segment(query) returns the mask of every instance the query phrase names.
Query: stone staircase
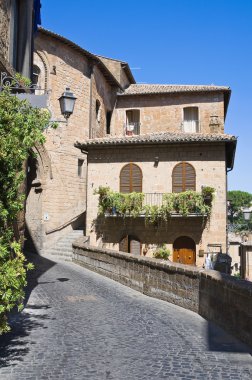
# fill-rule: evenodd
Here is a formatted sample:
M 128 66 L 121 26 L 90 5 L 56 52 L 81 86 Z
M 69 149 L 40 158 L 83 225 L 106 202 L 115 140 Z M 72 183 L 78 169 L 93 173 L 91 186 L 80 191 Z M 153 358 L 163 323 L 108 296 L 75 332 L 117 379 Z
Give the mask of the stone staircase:
M 83 231 L 81 230 L 73 230 L 65 236 L 61 238 L 51 247 L 46 250 L 45 254 L 53 256 L 55 259 L 59 259 L 67 261 L 72 261 L 73 250 L 72 249 L 72 243 L 77 239 L 82 236 L 83 236 Z

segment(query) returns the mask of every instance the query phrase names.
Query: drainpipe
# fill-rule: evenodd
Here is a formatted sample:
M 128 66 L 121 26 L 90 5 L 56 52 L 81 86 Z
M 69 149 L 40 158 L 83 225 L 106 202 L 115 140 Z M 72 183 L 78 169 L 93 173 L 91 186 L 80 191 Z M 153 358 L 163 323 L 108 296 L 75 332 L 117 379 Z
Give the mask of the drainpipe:
M 86 187 L 85 191 L 86 199 L 85 204 L 86 202 L 86 208 L 85 225 L 85 230 L 82 232 L 84 232 L 84 236 L 86 236 L 87 217 L 87 200 L 88 196 L 87 198 L 88 192 L 88 152 L 82 149 L 81 148 L 81 153 L 85 154 L 86 156 L 86 161 L 87 159 L 86 164 Z
M 93 66 L 94 68 L 93 64 L 90 68 L 90 97 L 89 114 L 89 138 L 90 140 L 93 136 L 92 129 L 92 111 L 93 93 L 92 89 L 93 85 L 93 76 L 94 78 L 93 70 Z

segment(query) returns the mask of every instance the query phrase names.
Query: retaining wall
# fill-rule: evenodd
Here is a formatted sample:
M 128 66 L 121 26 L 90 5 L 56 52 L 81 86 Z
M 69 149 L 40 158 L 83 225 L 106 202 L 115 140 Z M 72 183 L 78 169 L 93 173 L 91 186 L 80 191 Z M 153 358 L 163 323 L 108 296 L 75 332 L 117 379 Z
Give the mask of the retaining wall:
M 240 280 L 225 274 L 210 270 L 205 270 L 195 267 L 138 256 L 134 256 L 127 253 L 104 249 L 99 248 L 88 245 L 87 240 L 81 238 L 73 244 L 73 261 L 89 269 L 112 279 L 143 293 L 143 294 L 173 303 L 177 305 L 196 312 L 205 318 L 215 322 L 244 342 L 252 346 L 252 283 L 246 281 Z

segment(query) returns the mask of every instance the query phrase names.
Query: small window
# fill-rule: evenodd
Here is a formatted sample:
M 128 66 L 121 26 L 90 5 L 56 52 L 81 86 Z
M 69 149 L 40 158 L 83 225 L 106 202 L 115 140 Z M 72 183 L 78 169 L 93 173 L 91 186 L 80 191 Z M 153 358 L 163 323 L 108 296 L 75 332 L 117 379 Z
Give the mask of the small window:
M 100 123 L 101 115 L 101 104 L 99 100 L 97 98 L 96 103 L 96 119 L 98 123 Z
M 107 111 L 106 116 L 106 134 L 110 134 L 111 133 L 110 130 L 111 119 L 112 113 L 111 111 Z
M 82 159 L 78 159 L 78 176 L 79 178 L 83 178 L 83 168 L 84 160 Z
M 190 164 L 186 162 L 181 162 L 174 167 L 172 174 L 172 191 L 176 193 L 191 190 L 195 191 L 196 189 L 196 175 L 194 167 Z
M 39 67 L 37 65 L 33 65 L 33 69 L 32 80 L 33 85 L 37 85 L 38 83 L 40 72 L 41 72 Z
M 192 133 L 199 132 L 200 128 L 199 121 L 199 116 L 198 107 L 187 107 L 182 111 L 184 112 L 183 119 L 183 131 L 187 133 Z
M 126 135 L 139 135 L 140 133 L 140 110 L 135 109 L 133 110 L 127 110 L 126 113 Z

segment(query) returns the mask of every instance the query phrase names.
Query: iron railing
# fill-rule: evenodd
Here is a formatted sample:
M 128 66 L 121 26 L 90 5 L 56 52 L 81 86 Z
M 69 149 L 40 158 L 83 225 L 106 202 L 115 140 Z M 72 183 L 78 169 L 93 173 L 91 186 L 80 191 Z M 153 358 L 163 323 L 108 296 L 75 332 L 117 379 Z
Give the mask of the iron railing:
M 199 133 L 201 128 L 200 121 L 198 120 L 184 120 L 181 124 L 181 128 L 182 132 L 189 133 Z
M 152 206 L 162 206 L 163 202 L 163 193 L 145 193 L 144 201 L 143 202 L 143 206 L 147 206 L 145 205 Z

